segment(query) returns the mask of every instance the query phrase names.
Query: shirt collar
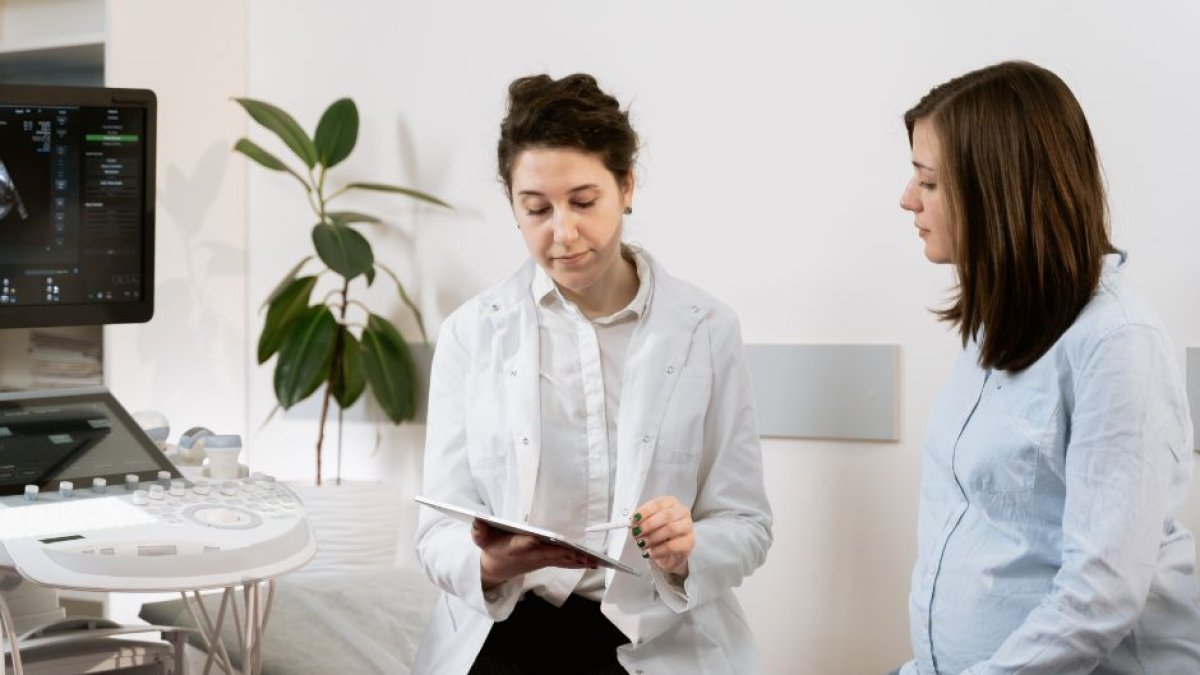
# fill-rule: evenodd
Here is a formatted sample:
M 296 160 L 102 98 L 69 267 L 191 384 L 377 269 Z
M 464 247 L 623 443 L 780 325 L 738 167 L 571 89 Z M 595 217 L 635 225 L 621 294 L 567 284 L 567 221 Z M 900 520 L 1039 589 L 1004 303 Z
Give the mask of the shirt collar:
M 617 322 L 630 317 L 641 317 L 647 310 L 651 301 L 653 283 L 651 266 L 640 248 L 622 244 L 621 255 L 633 258 L 638 278 L 638 289 L 634 297 L 627 306 L 611 315 L 593 321 L 598 324 L 608 324 Z M 545 306 L 550 303 L 556 303 L 564 307 L 574 307 L 573 303 L 566 299 L 547 272 L 540 265 L 536 265 L 530 287 L 534 299 L 538 304 Z

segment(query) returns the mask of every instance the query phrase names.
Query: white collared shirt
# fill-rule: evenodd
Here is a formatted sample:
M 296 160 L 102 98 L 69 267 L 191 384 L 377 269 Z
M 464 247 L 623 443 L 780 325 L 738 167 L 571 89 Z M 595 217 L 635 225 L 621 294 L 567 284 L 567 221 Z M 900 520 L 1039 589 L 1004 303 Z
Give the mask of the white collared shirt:
M 590 320 L 573 303 L 566 299 L 546 272 L 538 266 L 530 286 L 537 307 L 540 338 L 540 397 L 542 436 L 542 451 L 530 521 L 603 551 L 610 532 L 584 534 L 585 527 L 609 521 L 617 453 L 617 422 L 628 344 L 638 321 L 650 305 L 652 283 L 650 267 L 637 251 L 623 247 L 623 254 L 633 257 L 639 281 L 638 292 L 626 307 L 607 317 Z M 545 600 L 559 606 L 572 591 L 597 602 L 604 593 L 605 570 L 546 568 L 531 574 L 527 586 Z M 611 536 L 629 536 L 624 530 L 614 530 Z

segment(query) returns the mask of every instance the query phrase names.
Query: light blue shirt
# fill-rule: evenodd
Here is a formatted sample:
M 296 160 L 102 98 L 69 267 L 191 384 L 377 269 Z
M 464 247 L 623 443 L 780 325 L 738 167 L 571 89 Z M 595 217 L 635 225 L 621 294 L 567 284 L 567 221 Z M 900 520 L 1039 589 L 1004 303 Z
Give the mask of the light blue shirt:
M 1159 675 L 1200 673 L 1200 587 L 1194 574 L 1195 550 L 1192 535 L 1175 519 L 1192 479 L 1192 434 L 1186 398 L 1173 348 L 1158 320 L 1121 279 L 1124 254 L 1108 255 L 1098 292 L 1054 346 L 1034 364 L 1019 374 L 979 367 L 977 343 L 969 342 L 933 409 L 926 435 L 918 533 L 919 547 L 910 596 L 910 628 L 915 660 L 902 668 L 902 675 Z

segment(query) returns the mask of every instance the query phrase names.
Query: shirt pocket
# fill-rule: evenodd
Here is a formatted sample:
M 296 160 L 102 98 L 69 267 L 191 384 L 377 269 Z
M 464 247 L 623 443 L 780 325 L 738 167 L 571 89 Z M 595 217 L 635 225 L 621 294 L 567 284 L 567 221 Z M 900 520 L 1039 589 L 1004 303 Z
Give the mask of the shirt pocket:
M 1042 454 L 1055 437 L 1055 427 L 1058 413 L 1056 404 L 1041 392 L 1016 385 L 1009 378 L 1000 377 L 990 383 L 976 415 L 979 420 L 979 432 L 972 435 L 976 449 L 964 464 L 968 470 L 967 481 L 973 491 L 984 494 L 1001 495 L 1014 495 L 1034 491 Z
M 713 374 L 711 368 L 695 366 L 682 368 L 666 406 L 653 458 L 655 464 L 665 467 L 689 468 L 697 465 L 703 449 L 704 425 L 711 394 Z

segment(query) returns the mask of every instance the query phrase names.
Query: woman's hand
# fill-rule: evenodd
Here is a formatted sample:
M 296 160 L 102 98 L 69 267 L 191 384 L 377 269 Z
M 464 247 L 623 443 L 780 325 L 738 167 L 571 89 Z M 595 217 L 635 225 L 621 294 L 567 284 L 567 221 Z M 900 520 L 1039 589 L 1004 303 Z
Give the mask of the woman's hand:
M 483 589 L 487 590 L 517 576 L 546 567 L 579 568 L 596 568 L 597 564 L 584 555 L 562 547 L 544 543 L 532 536 L 513 534 L 494 529 L 476 519 L 472 524 L 471 534 L 473 541 L 482 551 L 480 562 Z
M 695 545 L 693 522 L 689 508 L 672 496 L 659 496 L 640 506 L 635 514 L 631 533 L 644 558 L 650 558 L 661 570 L 686 578 L 688 571 L 688 560 Z

